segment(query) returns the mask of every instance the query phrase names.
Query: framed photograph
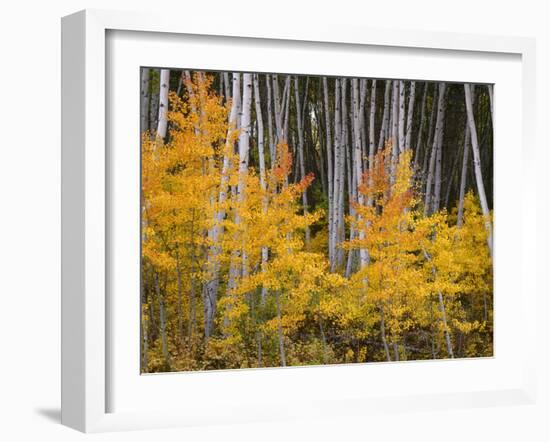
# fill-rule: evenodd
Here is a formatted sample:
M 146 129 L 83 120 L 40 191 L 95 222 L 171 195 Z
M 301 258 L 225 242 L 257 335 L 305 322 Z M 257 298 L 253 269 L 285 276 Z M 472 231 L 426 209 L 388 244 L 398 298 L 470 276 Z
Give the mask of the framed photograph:
M 534 322 L 527 320 L 535 308 L 534 265 L 534 205 L 527 190 L 535 178 L 527 173 L 533 160 L 534 42 L 530 39 L 351 28 L 342 26 L 292 28 L 245 25 L 237 32 L 227 24 L 198 19 L 184 26 L 170 17 L 102 11 L 83 11 L 62 19 L 62 141 L 62 423 L 85 432 L 363 414 L 382 409 L 387 412 L 532 403 L 535 396 Z

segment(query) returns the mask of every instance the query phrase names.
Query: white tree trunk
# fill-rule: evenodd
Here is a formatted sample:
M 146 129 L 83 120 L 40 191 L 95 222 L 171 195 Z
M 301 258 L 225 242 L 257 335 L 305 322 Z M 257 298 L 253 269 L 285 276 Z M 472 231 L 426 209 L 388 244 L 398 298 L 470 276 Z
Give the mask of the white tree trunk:
M 440 206 L 441 194 L 441 181 L 442 159 L 442 145 L 438 142 L 437 149 L 436 161 L 435 170 L 435 177 L 434 190 L 432 202 L 432 207 L 431 212 L 434 213 L 438 211 Z
M 399 81 L 394 79 L 393 83 L 392 104 L 392 120 L 391 124 L 392 130 L 392 153 L 390 163 L 390 181 L 392 185 L 395 181 L 396 167 L 397 163 L 397 159 L 399 151 L 399 129 L 398 131 L 399 123 Z
M 445 108 L 445 99 L 446 83 L 441 82 L 439 85 L 438 99 L 436 123 L 430 159 L 430 162 L 425 193 L 425 199 L 424 214 L 425 216 L 431 214 L 431 210 L 433 202 L 432 186 L 434 178 L 436 162 L 443 128 Z
M 269 147 L 271 165 L 271 169 L 275 168 L 276 162 L 276 149 L 274 133 L 273 128 L 273 120 L 272 105 L 273 101 L 272 94 L 272 84 L 271 75 L 266 75 L 267 97 L 267 113 L 268 125 Z
M 260 175 L 260 183 L 262 190 L 266 191 L 266 168 L 265 163 L 264 140 L 264 128 L 261 104 L 260 91 L 260 86 L 259 81 L 258 74 L 254 74 L 253 78 L 254 90 L 254 97 L 256 117 L 257 124 L 258 130 L 258 152 Z
M 345 196 L 346 160 L 346 153 L 349 152 L 348 112 L 347 103 L 347 88 L 348 84 L 346 78 L 342 78 L 340 82 L 341 86 L 341 129 L 342 131 L 340 148 L 341 146 L 340 166 L 339 164 L 341 178 L 338 196 L 338 207 L 337 230 L 338 234 L 336 252 L 337 265 L 341 265 L 343 261 L 343 251 L 340 245 L 345 239 L 345 224 L 344 220 L 345 212 Z
M 241 216 L 240 211 L 246 197 L 246 187 L 248 176 L 249 146 L 250 146 L 251 124 L 252 84 L 252 74 L 248 73 L 243 73 L 243 80 L 242 104 L 240 122 L 240 133 L 238 143 L 238 153 L 239 157 L 238 178 L 236 197 L 237 206 L 235 210 L 234 224 L 238 227 L 241 223 Z M 231 255 L 227 289 L 227 294 L 230 299 L 234 296 L 233 292 L 237 285 L 237 280 L 241 275 L 246 276 L 248 273 L 248 258 L 245 248 L 236 246 Z M 241 237 L 240 232 L 236 232 L 235 237 L 244 246 L 244 238 Z M 227 327 L 229 323 L 229 319 L 227 314 L 224 319 L 224 326 Z M 229 311 L 232 307 L 232 301 L 226 306 Z
M 333 189 L 334 185 L 333 180 L 333 175 L 334 167 L 333 163 L 331 127 L 332 123 L 330 116 L 330 108 L 327 77 L 323 77 L 323 85 L 324 101 L 325 115 L 326 137 L 327 167 L 328 193 L 328 242 L 329 262 L 332 265 L 334 257 L 334 251 L 332 239 L 333 235 Z
M 258 74 L 254 74 L 254 96 L 256 116 L 258 131 L 258 151 L 260 174 L 260 184 L 263 191 L 266 191 L 267 186 L 266 183 L 266 179 L 264 147 L 264 128 L 262 114 L 259 83 Z M 261 250 L 261 269 L 265 274 L 268 258 L 268 246 L 263 246 Z M 262 306 L 263 304 L 264 306 L 267 293 L 267 289 L 262 286 L 261 297 Z M 266 213 L 267 209 L 267 196 L 263 203 L 263 212 Z
M 295 76 L 294 81 L 296 116 L 296 120 L 298 136 L 298 150 L 300 173 L 301 180 L 306 177 L 305 171 L 304 144 L 304 137 L 302 123 L 302 113 L 299 92 L 299 80 L 297 76 Z M 307 189 L 302 194 L 303 209 L 304 215 L 308 215 L 308 206 Z M 310 242 L 310 231 L 309 227 L 306 227 L 305 232 L 305 242 L 307 246 Z
M 399 153 L 404 152 L 405 148 L 405 83 L 402 79 L 399 82 L 399 112 L 398 133 Z
M 435 177 L 434 192 L 432 204 L 432 212 L 436 212 L 439 210 L 441 198 L 442 174 L 442 166 L 443 144 L 444 131 L 445 127 L 446 105 L 445 93 L 443 93 L 443 106 L 441 116 L 441 123 L 436 134 L 437 138 L 437 152 L 435 173 Z
M 275 121 L 277 137 L 277 144 L 288 141 L 287 137 L 288 133 L 289 98 L 290 94 L 290 82 L 291 76 L 286 76 L 285 85 L 282 95 L 280 93 L 278 75 L 274 74 L 273 77 L 273 88 L 275 107 Z
M 218 201 L 220 208 L 215 216 L 214 225 L 209 231 L 208 234 L 211 244 L 208 253 L 207 261 L 210 268 L 209 278 L 205 284 L 203 290 L 204 314 L 204 332 L 206 340 L 211 336 L 216 310 L 217 298 L 219 286 L 219 274 L 220 270 L 219 255 L 221 251 L 220 244 L 224 229 L 223 224 L 225 213 L 224 205 L 227 200 L 228 194 L 230 159 L 234 152 L 234 145 L 230 141 L 232 132 L 238 129 L 237 123 L 241 105 L 240 80 L 240 73 L 234 73 L 232 80 L 233 96 L 231 108 L 229 116 L 229 126 L 222 165 L 220 187 Z
M 375 151 L 375 122 L 376 100 L 376 88 L 377 80 L 372 80 L 371 89 L 370 105 L 369 120 L 369 156 L 368 160 L 369 168 L 372 172 L 374 159 Z
M 365 118 L 365 110 L 367 102 L 368 94 L 368 80 L 364 79 L 360 79 L 359 82 L 360 99 L 359 104 L 359 116 L 360 138 L 362 155 L 362 168 L 365 172 L 368 168 L 368 132 L 367 128 L 369 120 Z
M 289 129 L 288 131 L 290 116 L 290 104 L 291 82 L 291 76 L 287 75 L 285 80 L 284 97 L 284 104 L 283 109 L 284 107 L 283 124 L 283 139 L 288 141 Z
M 365 204 L 363 192 L 358 191 L 363 181 L 361 140 L 360 136 L 361 132 L 359 113 L 360 111 L 359 101 L 360 101 L 358 85 L 358 81 L 355 77 L 352 81 L 353 122 L 353 132 L 354 136 L 353 157 L 354 173 L 356 180 L 356 188 L 357 201 L 359 205 L 363 206 Z M 361 248 L 359 251 L 361 268 L 367 265 L 369 258 L 367 249 Z M 359 229 L 359 239 L 364 241 L 365 237 L 364 229 Z M 359 215 L 357 219 L 360 226 L 362 222 L 362 217 Z
M 339 212 L 340 208 L 339 200 L 340 190 L 343 186 L 343 179 L 341 168 L 344 160 L 343 158 L 341 144 L 342 129 L 341 124 L 341 116 L 340 79 L 336 78 L 335 81 L 335 102 L 334 125 L 334 168 L 333 203 L 333 215 L 332 220 L 333 224 L 331 242 L 332 242 L 333 258 L 331 265 L 331 271 L 334 271 L 337 263 L 337 250 L 338 236 L 339 220 L 340 216 Z
M 392 84 L 391 80 L 386 80 L 385 84 L 384 101 L 384 107 L 383 111 L 382 122 L 380 130 L 378 146 L 378 150 L 383 149 L 385 140 L 385 135 L 387 131 L 389 117 L 390 111 L 390 100 L 391 84 Z
M 166 137 L 168 120 L 167 122 L 168 103 L 169 81 L 170 73 L 170 69 L 161 69 L 160 74 L 159 108 L 158 120 L 157 133 L 157 137 L 163 139 Z
M 460 229 L 463 223 L 464 204 L 468 165 L 469 161 L 470 139 L 470 131 L 468 121 L 466 121 L 464 136 L 463 156 L 463 160 L 461 172 L 461 176 L 459 196 L 459 201 L 457 215 L 457 225 Z
M 413 117 L 414 113 L 414 109 L 416 90 L 416 82 L 412 80 L 410 84 L 409 99 L 407 113 L 406 133 L 405 140 L 405 149 L 411 149 L 412 127 Z
M 464 84 L 466 106 L 468 122 L 470 130 L 475 176 L 482 212 L 485 219 L 485 226 L 487 230 L 487 241 L 491 256 L 493 256 L 492 224 L 490 218 L 490 214 L 485 191 L 481 167 L 480 154 L 476 128 L 472 105 L 472 99 L 470 85 L 468 84 Z
M 247 180 L 248 180 L 248 168 L 251 132 L 252 132 L 251 117 L 252 91 L 252 74 L 246 73 L 243 76 L 243 93 L 242 104 L 241 127 L 239 138 L 239 162 L 238 197 L 239 203 L 242 203 L 246 197 L 245 193 Z M 240 215 L 237 211 L 237 220 L 236 225 L 240 224 Z M 243 250 L 243 262 L 247 259 Z

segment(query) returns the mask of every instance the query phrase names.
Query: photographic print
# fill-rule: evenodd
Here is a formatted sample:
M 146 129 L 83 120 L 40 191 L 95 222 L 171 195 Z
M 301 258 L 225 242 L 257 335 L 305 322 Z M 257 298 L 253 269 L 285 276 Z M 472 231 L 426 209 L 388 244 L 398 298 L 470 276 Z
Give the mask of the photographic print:
M 224 72 L 142 66 L 140 73 L 141 177 L 141 239 L 141 302 L 141 372 L 146 373 L 487 357 L 493 356 L 493 85 L 372 78 L 330 77 L 276 73 Z

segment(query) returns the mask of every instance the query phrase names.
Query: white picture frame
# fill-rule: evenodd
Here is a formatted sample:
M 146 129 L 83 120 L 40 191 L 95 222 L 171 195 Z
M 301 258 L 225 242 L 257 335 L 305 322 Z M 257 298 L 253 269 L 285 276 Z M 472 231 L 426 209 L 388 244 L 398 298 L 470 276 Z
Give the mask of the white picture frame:
M 535 317 L 536 299 L 534 253 L 535 193 L 526 191 L 533 188 L 534 174 L 530 174 L 534 159 L 535 47 L 532 39 L 397 30 L 393 31 L 341 26 L 304 26 L 297 28 L 276 24 L 258 27 L 251 21 L 237 29 L 229 23 L 198 17 L 184 25 L 174 18 L 149 14 L 88 10 L 65 17 L 62 22 L 62 307 L 62 423 L 85 432 L 207 424 L 217 422 L 243 422 L 331 415 L 366 414 L 376 408 L 391 411 L 532 403 L 536 397 L 534 323 L 525 319 L 528 315 Z M 306 405 L 297 402 L 269 407 L 254 403 L 253 395 L 229 405 L 235 410 L 208 417 L 200 407 L 193 411 L 173 406 L 160 409 L 113 410 L 109 398 L 112 388 L 113 353 L 107 329 L 115 319 L 107 293 L 109 244 L 117 230 L 109 228 L 111 195 L 109 184 L 107 119 L 112 117 L 108 104 L 109 89 L 106 75 L 109 59 L 108 32 L 153 32 L 156 37 L 212 36 L 289 44 L 337 44 L 340 50 L 351 47 L 400 48 L 404 52 L 420 49 L 443 55 L 467 53 L 480 60 L 491 54 L 511 55 L 519 60 L 521 72 L 521 98 L 520 157 L 524 179 L 518 195 L 522 200 L 520 238 L 517 246 L 522 258 L 519 305 L 527 351 L 518 355 L 521 374 L 507 385 L 470 389 L 466 386 L 459 392 L 450 393 L 436 388 L 425 394 L 407 393 L 373 397 L 360 393 L 352 397 L 335 391 Z M 312 372 L 303 372 L 309 369 L 249 370 L 239 382 L 281 382 L 306 382 Z M 391 370 L 394 376 L 408 376 L 432 363 L 379 365 L 372 370 Z M 354 367 L 331 367 L 324 370 L 339 370 L 345 377 L 358 375 L 367 367 L 359 365 Z M 190 379 L 195 383 L 208 383 L 229 373 L 220 372 Z M 172 376 L 155 376 L 167 388 L 177 380 Z M 448 369 L 460 370 L 462 366 L 457 365 Z M 495 242 L 499 249 L 498 233 Z

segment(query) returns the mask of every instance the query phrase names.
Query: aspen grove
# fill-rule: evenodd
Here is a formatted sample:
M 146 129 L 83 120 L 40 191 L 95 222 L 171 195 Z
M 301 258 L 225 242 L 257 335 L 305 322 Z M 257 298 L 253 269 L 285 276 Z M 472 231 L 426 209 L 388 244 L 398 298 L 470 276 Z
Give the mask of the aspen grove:
M 492 85 L 417 81 L 141 68 L 141 360 L 142 373 L 491 356 L 493 351 L 493 183 Z

